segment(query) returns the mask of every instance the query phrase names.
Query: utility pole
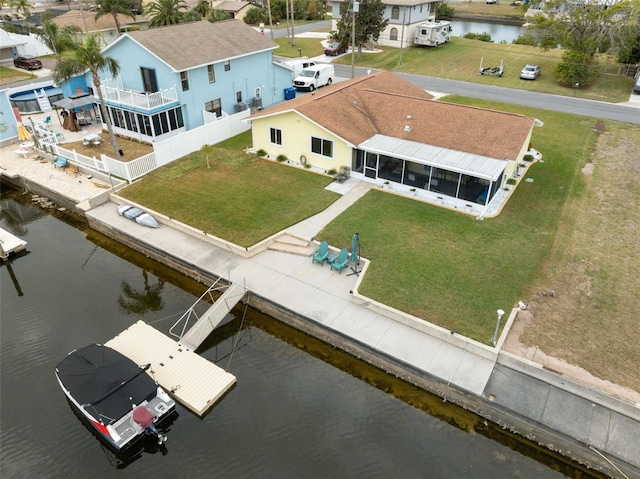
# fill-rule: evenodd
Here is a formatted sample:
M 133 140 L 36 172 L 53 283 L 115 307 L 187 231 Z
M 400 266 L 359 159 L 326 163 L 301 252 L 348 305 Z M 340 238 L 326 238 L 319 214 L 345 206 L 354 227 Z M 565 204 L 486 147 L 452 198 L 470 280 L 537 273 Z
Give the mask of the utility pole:
M 355 15 L 359 10 L 359 1 L 353 0 L 352 11 L 352 27 L 351 42 L 352 46 L 351 59 L 351 78 L 353 79 L 355 76 L 354 72 L 355 52 Z

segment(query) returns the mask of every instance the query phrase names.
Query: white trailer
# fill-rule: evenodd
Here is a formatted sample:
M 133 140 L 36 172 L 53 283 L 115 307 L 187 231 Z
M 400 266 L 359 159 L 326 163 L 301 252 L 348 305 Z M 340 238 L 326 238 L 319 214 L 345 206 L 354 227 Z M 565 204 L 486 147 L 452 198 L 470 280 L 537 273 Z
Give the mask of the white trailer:
M 416 27 L 416 30 L 414 42 L 417 45 L 436 46 L 448 42 L 450 39 L 452 29 L 450 21 L 437 21 L 433 22 L 428 22 L 420 24 Z

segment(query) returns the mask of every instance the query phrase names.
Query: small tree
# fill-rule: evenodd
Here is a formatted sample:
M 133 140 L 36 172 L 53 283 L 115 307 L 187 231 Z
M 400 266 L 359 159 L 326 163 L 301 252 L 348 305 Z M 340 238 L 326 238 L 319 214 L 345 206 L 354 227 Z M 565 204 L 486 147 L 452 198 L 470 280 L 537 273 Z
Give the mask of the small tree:
M 67 27 L 60 28 L 57 24 L 51 21 L 51 14 L 47 12 L 47 14 L 43 15 L 43 22 L 41 28 L 34 30 L 34 34 L 51 50 L 55 53 L 56 63 L 60 61 L 63 52 L 73 49 L 75 44 L 74 35 L 75 32 L 79 31 L 78 27 L 71 28 Z
M 185 11 L 188 7 L 183 0 L 157 0 L 146 5 L 145 12 L 150 18 L 149 27 L 154 27 L 163 26 L 181 23 Z
M 358 59 L 361 59 L 362 46 L 371 39 L 377 41 L 381 33 L 387 26 L 388 20 L 382 18 L 386 7 L 381 0 L 362 0 L 359 4 L 359 11 L 355 17 L 355 37 L 354 42 L 358 49 Z M 351 43 L 352 26 L 352 2 L 343 2 L 341 5 L 341 18 L 337 23 L 337 30 L 330 33 L 331 38 L 339 42 L 343 45 L 347 45 Z
M 126 16 L 135 20 L 135 14 L 133 13 L 134 5 L 131 0 L 100 0 L 98 4 L 98 10 L 96 11 L 95 18 L 96 22 L 101 17 L 105 15 L 111 15 L 115 23 L 118 36 L 121 34 L 120 15 Z
M 555 70 L 555 75 L 558 82 L 566 86 L 573 86 L 577 85 L 584 86 L 591 84 L 597 76 L 594 59 L 586 53 L 575 51 L 568 51 L 563 54 L 561 62 L 557 66 Z

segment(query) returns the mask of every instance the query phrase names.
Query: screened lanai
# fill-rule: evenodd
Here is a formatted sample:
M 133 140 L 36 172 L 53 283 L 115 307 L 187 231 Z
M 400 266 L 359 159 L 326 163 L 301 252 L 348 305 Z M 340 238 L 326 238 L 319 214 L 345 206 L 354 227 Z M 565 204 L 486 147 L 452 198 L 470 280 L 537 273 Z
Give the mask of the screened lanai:
M 366 179 L 387 181 L 479 204 L 485 204 L 489 202 L 502 185 L 505 170 L 510 160 L 501 160 L 376 134 L 358 146 L 352 153 L 352 172 L 362 174 Z

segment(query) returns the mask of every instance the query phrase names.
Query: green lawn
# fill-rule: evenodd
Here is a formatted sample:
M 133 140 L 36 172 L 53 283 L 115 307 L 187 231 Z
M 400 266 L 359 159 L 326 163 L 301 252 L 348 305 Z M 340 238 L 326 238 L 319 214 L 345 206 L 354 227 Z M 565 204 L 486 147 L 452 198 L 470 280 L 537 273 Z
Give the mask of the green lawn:
M 435 48 L 408 47 L 403 49 L 387 47 L 380 47 L 381 52 L 371 53 L 363 52 L 361 59 L 356 56 L 355 66 L 417 74 L 547 93 L 573 96 L 595 100 L 614 102 L 628 101 L 632 86 L 632 78 L 607 75 L 603 75 L 590 87 L 576 90 L 559 85 L 554 78 L 553 71 L 561 59 L 562 50 L 543 51 L 537 48 L 523 45 L 490 43 L 454 37 L 450 42 Z M 301 38 L 296 40 L 304 55 L 310 57 L 323 54 L 323 49 L 318 39 Z M 535 81 L 527 81 L 519 79 L 519 74 L 523 66 L 528 63 L 536 63 L 542 67 L 542 75 Z M 479 74 L 481 58 L 484 66 L 499 66 L 504 59 L 504 73 L 502 77 Z M 298 51 L 290 46 L 285 39 L 275 39 L 281 47 L 274 52 L 278 55 L 287 56 L 298 56 Z M 332 63 L 351 65 L 351 55 L 336 58 Z
M 369 271 L 360 288 L 361 293 L 374 299 L 487 344 L 494 333 L 497 309 L 508 311 L 526 294 L 551 250 L 564 206 L 569 196 L 579 192 L 578 171 L 587 161 L 591 147 L 595 144 L 594 120 L 557 113 L 466 99 L 454 99 L 461 102 L 506 111 L 513 111 L 542 119 L 546 126 L 534 129 L 533 144 L 544 154 L 544 162 L 534 164 L 526 175 L 534 179 L 533 183 L 521 182 L 501 214 L 495 218 L 478 221 L 472 217 L 376 190 L 372 191 L 324 229 L 317 236 L 333 245 L 345 247 L 355 231 L 360 232 L 362 255 L 372 260 Z
M 122 196 L 170 216 L 198 229 L 245 247 L 250 246 L 281 230 L 321 211 L 337 199 L 338 195 L 323 189 L 331 182 L 332 178 L 245 154 L 242 150 L 251 144 L 251 133 L 247 132 L 215 146 L 206 147 L 155 171 L 123 190 Z
M 371 267 L 362 284 L 361 293 L 381 302 L 483 342 L 490 342 L 498 309 L 509 310 L 533 282 L 552 246 L 565 203 L 579 189 L 575 183 L 579 170 L 587 161 L 596 139 L 593 119 L 462 98 L 451 98 L 452 101 L 521 113 L 541 119 L 546 126 L 534 130 L 533 145 L 544 154 L 544 162 L 534 164 L 527 173 L 535 182 L 520 184 L 499 217 L 479 221 L 469 216 L 377 190 L 372 191 L 327 226 L 318 236 L 336 247 L 349 247 L 353 232 L 360 232 L 363 256 L 372 260 Z M 217 146 L 205 148 L 156 171 L 122 191 L 123 196 L 212 234 L 243 246 L 249 246 L 325 208 L 338 197 L 323 188 L 332 180 L 325 176 L 250 156 L 241 151 L 251 142 L 250 134 L 243 134 Z

